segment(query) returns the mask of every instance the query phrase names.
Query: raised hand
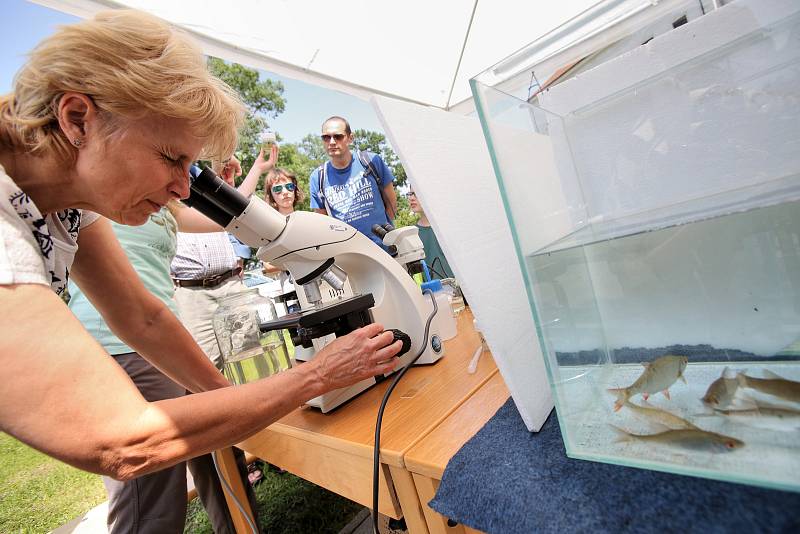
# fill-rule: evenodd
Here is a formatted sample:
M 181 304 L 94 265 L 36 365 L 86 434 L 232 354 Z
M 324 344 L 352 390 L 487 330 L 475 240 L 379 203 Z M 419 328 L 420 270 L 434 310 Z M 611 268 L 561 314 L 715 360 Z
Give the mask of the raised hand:
M 270 171 L 276 166 L 279 153 L 279 148 L 277 144 L 271 144 L 269 158 L 265 160 L 265 149 L 262 147 L 253 165 L 253 169 L 256 169 L 260 175 Z

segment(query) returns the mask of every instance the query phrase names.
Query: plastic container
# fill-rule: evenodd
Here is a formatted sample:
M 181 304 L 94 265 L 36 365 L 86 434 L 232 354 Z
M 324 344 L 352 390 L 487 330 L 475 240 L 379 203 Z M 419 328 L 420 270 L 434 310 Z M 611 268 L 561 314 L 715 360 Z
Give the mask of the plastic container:
M 452 312 L 451 296 L 444 290 L 440 280 L 433 280 L 422 284 L 422 291 L 428 289 L 432 291 L 437 303 L 437 312 L 433 323 L 438 326 L 440 338 L 444 341 L 454 338 L 457 333 L 457 328 L 455 319 Z
M 292 362 L 285 340 L 284 331 L 272 331 L 261 333 L 259 324 L 277 318 L 274 305 L 271 300 L 259 294 L 258 289 L 254 288 L 222 299 L 213 319 L 214 330 L 224 363 L 224 374 L 232 383 L 239 385 L 267 377 L 292 367 Z

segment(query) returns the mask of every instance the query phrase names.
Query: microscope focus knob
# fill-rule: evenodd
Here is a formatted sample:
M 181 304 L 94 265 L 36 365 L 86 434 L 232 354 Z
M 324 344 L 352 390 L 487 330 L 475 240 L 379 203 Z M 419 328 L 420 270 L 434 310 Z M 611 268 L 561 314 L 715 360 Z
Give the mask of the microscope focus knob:
M 404 332 L 398 329 L 393 329 L 389 330 L 393 335 L 393 339 L 392 344 L 399 339 L 402 343 L 402 348 L 395 357 L 399 357 L 406 353 L 410 350 L 411 346 L 411 340 L 409 336 Z

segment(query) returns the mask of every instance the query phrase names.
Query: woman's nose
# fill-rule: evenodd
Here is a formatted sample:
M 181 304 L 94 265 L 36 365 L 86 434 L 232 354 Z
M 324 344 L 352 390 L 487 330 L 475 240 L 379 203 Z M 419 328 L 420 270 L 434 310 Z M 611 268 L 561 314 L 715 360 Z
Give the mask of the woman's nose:
M 189 197 L 190 191 L 190 180 L 188 172 L 177 174 L 177 175 L 170 185 L 170 193 L 176 196 L 180 199 L 185 199 Z

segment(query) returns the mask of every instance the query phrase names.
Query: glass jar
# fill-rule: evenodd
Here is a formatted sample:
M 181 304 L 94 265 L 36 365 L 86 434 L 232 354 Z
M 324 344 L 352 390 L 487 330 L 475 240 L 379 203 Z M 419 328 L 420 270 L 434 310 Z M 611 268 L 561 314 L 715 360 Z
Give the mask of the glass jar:
M 261 332 L 259 324 L 277 318 L 274 306 L 271 300 L 259 294 L 258 288 L 245 291 L 227 296 L 220 300 L 220 304 L 213 317 L 213 326 L 224 364 L 224 374 L 233 383 L 238 385 L 254 381 L 293 367 L 287 347 L 283 330 L 277 331 Z
M 259 139 L 267 157 L 272 145 L 277 142 L 276 134 L 270 130 L 265 130 L 259 134 Z

